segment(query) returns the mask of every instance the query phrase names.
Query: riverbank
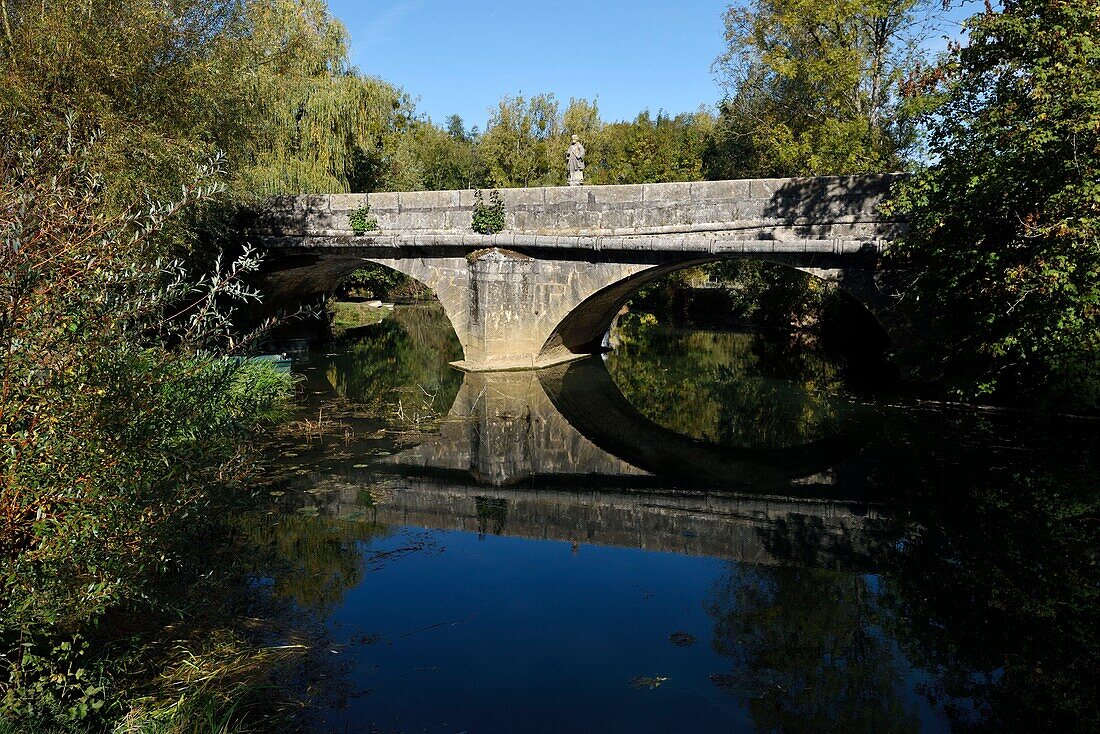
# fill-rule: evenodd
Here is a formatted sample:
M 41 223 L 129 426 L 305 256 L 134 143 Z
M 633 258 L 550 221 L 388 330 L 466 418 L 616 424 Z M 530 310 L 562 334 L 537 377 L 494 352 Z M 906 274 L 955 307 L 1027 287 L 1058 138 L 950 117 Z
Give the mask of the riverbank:
M 290 653 L 271 648 L 271 617 L 243 611 L 260 607 L 261 596 L 251 591 L 245 577 L 255 570 L 240 561 L 255 554 L 240 546 L 231 526 L 234 515 L 255 510 L 268 498 L 249 489 L 256 474 L 260 432 L 287 419 L 293 380 L 268 363 L 178 359 L 166 353 L 163 372 L 127 374 L 134 382 L 127 403 L 112 411 L 92 393 L 91 402 L 69 398 L 68 407 L 52 406 L 50 415 L 59 428 L 86 444 L 83 452 L 53 436 L 41 436 L 33 447 L 35 460 L 64 469 L 43 472 L 28 462 L 10 465 L 3 489 L 6 549 L 0 567 L 4 590 L 0 623 L 3 725 L 14 731 L 59 732 L 98 730 L 187 732 L 203 719 L 227 722 L 267 717 L 271 697 L 259 693 L 271 684 L 272 663 Z M 22 525 L 12 522 L 24 508 L 38 508 Z M 116 436 L 134 441 L 119 446 Z M 137 403 L 145 412 L 129 411 Z

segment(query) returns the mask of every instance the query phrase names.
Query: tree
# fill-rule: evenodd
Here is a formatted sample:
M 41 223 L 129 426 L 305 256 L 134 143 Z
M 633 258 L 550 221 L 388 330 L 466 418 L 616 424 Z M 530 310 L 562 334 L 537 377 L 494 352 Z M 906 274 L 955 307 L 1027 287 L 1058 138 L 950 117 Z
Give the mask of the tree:
M 918 324 L 922 337 L 913 356 L 923 377 L 944 381 L 956 395 L 972 398 L 988 398 L 1062 409 L 1095 409 L 1100 401 L 1100 34 L 1100 5 L 1059 0 L 1008 0 L 1000 13 L 990 9 L 968 20 L 969 42 L 913 82 L 912 93 L 936 95 L 942 103 L 929 118 L 934 163 L 902 187 L 893 201 L 893 211 L 911 217 L 909 233 L 887 253 L 903 304 Z
M 210 538 L 220 520 L 212 506 L 225 490 L 240 490 L 251 466 L 249 441 L 284 410 L 293 381 L 269 367 L 219 358 L 237 344 L 228 328 L 230 304 L 256 295 L 240 283 L 242 273 L 259 267 L 255 258 L 189 285 L 179 267 L 148 257 L 165 222 L 185 205 L 217 194 L 223 185 L 216 166 L 203 169 L 178 200 L 118 213 L 100 200 L 106 190 L 87 162 L 99 156 L 80 143 L 77 130 L 69 130 L 57 140 L 11 131 L 0 149 L 0 440 L 5 456 L 0 485 L 0 726 L 56 732 L 66 720 L 70 730 L 105 730 L 96 724 L 132 681 L 127 676 L 151 663 L 137 664 L 138 648 L 164 631 L 145 626 L 162 606 L 154 597 L 168 579 L 186 580 L 202 538 Z
M 591 183 L 625 184 L 630 183 L 652 183 L 700 180 L 702 176 L 702 153 L 713 124 L 713 116 L 703 111 L 671 117 L 660 111 L 654 118 L 649 111 L 644 111 L 632 122 L 623 122 L 606 125 L 599 136 L 599 144 L 595 147 L 589 179 Z
M 0 40 L 0 66 L 6 82 L 0 86 L 0 123 L 6 129 L 24 129 L 47 137 L 64 128 L 67 115 L 98 134 L 96 172 L 102 175 L 111 202 L 124 209 L 147 195 L 155 199 L 174 198 L 198 165 L 219 150 L 226 155 L 231 195 L 237 198 L 275 193 L 345 191 L 382 180 L 394 134 L 408 114 L 409 102 L 394 86 L 360 75 L 347 61 L 347 33 L 321 0 L 195 0 L 87 0 L 79 3 L 50 0 L 9 0 L 0 7 L 0 28 L 8 29 Z
M 465 189 L 487 187 L 489 183 L 489 171 L 480 157 L 476 143 L 464 130 L 460 118 L 453 116 L 448 122 L 448 130 L 439 129 L 429 121 L 416 121 L 410 124 L 397 142 L 391 165 L 391 177 L 387 182 L 387 188 L 400 191 Z
M 401 130 L 411 115 L 411 104 L 405 95 L 388 83 L 362 75 L 348 63 L 348 36 L 345 27 L 329 13 L 325 0 L 248 0 L 244 5 L 241 38 L 229 55 L 231 67 L 241 69 L 239 93 L 253 104 L 248 119 L 252 122 L 239 176 L 241 190 L 262 195 L 289 193 L 324 193 L 381 188 L 389 174 L 389 161 Z
M 565 179 L 564 164 L 552 159 L 552 140 L 560 134 L 561 126 L 557 102 L 552 94 L 543 94 L 527 99 L 522 96 L 502 98 L 479 142 L 479 152 L 488 167 L 492 184 L 498 187 L 525 187 L 563 184 Z
M 919 41 L 925 25 L 918 21 L 929 0 L 754 0 L 746 6 L 730 6 L 725 13 L 726 51 L 715 61 L 714 70 L 728 93 L 721 106 L 720 121 L 706 155 L 705 168 L 710 179 L 762 176 L 820 175 L 901 169 L 916 139 L 896 87 L 920 57 Z
M 148 694 L 151 675 L 183 663 L 184 645 L 157 645 L 169 623 L 175 637 L 197 627 L 192 604 L 211 597 L 194 580 L 208 577 L 199 560 L 219 542 L 230 505 L 245 495 L 253 464 L 252 441 L 284 412 L 293 381 L 272 368 L 223 358 L 242 346 L 229 329 L 231 302 L 257 296 L 240 281 L 259 261 L 248 257 L 189 286 L 182 264 L 169 265 L 166 252 L 188 252 L 212 233 L 207 213 L 254 195 L 296 190 L 348 190 L 367 174 L 380 179 L 405 110 L 396 89 L 361 76 L 347 64 L 345 33 L 319 0 L 0 0 L 0 280 L 0 439 L 5 457 L 0 482 L 0 730 L 109 731 L 139 690 Z M 205 694 L 193 688 L 171 693 L 183 721 Z M 222 722 L 237 718 L 237 701 L 202 709 Z

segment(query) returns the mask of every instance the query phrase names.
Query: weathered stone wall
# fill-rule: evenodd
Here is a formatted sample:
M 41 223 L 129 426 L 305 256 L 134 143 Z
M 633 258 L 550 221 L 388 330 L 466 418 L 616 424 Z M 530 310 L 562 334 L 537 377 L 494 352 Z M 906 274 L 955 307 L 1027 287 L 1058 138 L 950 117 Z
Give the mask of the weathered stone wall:
M 624 185 L 506 189 L 499 191 L 505 206 L 505 232 L 550 235 L 591 236 L 620 236 L 719 231 L 745 231 L 747 237 L 757 238 L 760 230 L 779 230 L 803 237 L 868 238 L 891 236 L 895 222 L 878 211 L 878 206 L 899 173 L 856 176 Z M 355 209 L 369 205 L 371 215 L 379 221 L 379 234 L 471 233 L 474 191 L 444 191 L 293 196 L 273 198 L 259 215 L 254 226 L 259 233 L 283 236 L 337 237 L 351 235 L 350 216 Z
M 870 269 L 881 248 L 905 225 L 880 213 L 879 206 L 898 174 L 841 177 L 513 189 L 501 191 L 506 210 L 505 232 L 490 236 L 474 234 L 470 227 L 474 202 L 473 191 L 394 193 L 280 197 L 257 215 L 253 232 L 269 251 L 271 272 L 264 289 L 279 305 L 333 289 L 364 260 L 382 264 L 421 280 L 440 297 L 466 355 L 459 366 L 473 371 L 541 367 L 593 352 L 620 306 L 645 282 L 686 265 L 728 257 L 760 258 L 825 275 L 858 297 L 887 324 Z M 350 232 L 350 213 L 367 204 L 380 229 L 359 237 Z

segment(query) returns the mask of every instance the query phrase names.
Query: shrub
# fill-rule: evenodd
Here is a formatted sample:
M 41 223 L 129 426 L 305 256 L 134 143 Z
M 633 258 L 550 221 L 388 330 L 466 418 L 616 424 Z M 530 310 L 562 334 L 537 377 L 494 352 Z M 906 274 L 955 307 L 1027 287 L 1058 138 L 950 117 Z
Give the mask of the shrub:
M 376 218 L 369 216 L 369 205 L 364 205 L 354 210 L 349 217 L 349 222 L 355 236 L 361 236 L 365 234 L 369 231 L 377 231 L 379 227 Z
M 503 202 L 498 191 L 494 189 L 490 193 L 490 204 L 485 204 L 481 190 L 477 189 L 474 193 L 475 200 L 472 221 L 473 230 L 481 234 L 493 234 L 503 231 L 505 224 L 505 212 Z
M 116 710 L 137 643 L 117 645 L 118 636 L 134 635 L 157 605 L 155 591 L 170 574 L 181 574 L 192 565 L 197 543 L 218 521 L 212 505 L 219 492 L 238 487 L 251 469 L 249 442 L 257 428 L 285 410 L 291 379 L 266 365 L 236 363 L 221 355 L 234 343 L 229 330 L 232 301 L 256 297 L 241 281 L 259 262 L 251 255 L 194 282 L 178 266 L 155 258 L 163 226 L 182 206 L 213 197 L 221 191 L 219 163 L 204 168 L 178 201 L 151 205 L 147 211 L 113 215 L 100 199 L 101 186 L 84 165 L 95 152 L 77 145 L 67 142 L 0 149 L 0 433 L 5 458 L 0 490 L 0 716 L 45 731 L 66 727 L 87 730 Z

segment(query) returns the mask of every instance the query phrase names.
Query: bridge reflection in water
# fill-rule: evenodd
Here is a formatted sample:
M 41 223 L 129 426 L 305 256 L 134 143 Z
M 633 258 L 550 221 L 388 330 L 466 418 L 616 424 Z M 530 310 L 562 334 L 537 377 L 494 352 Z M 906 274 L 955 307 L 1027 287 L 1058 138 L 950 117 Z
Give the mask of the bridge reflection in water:
M 868 408 L 851 396 L 849 366 L 791 343 L 764 342 L 754 335 L 665 328 L 628 332 L 608 357 L 537 372 L 462 375 L 445 367 L 458 342 L 427 310 L 399 309 L 366 338 L 318 360 L 309 393 L 357 429 L 354 438 L 318 446 L 295 442 L 282 511 L 248 518 L 247 532 L 260 549 L 261 578 L 278 594 L 331 620 L 332 655 L 350 672 L 327 678 L 352 692 L 323 714 L 331 730 L 610 731 L 740 731 L 1097 730 L 1090 671 L 1096 668 L 1097 464 L 1100 440 L 1094 427 L 875 401 Z
M 446 419 L 436 434 L 372 465 L 316 477 L 314 500 L 321 498 L 325 515 L 366 519 L 385 525 L 414 526 L 721 557 L 753 563 L 872 569 L 896 536 L 891 522 L 870 503 L 844 496 L 835 484 L 829 468 L 859 450 L 864 431 L 849 428 L 809 443 L 784 448 L 756 449 L 718 445 L 679 435 L 649 420 L 628 403 L 598 358 L 535 372 L 467 373 Z

